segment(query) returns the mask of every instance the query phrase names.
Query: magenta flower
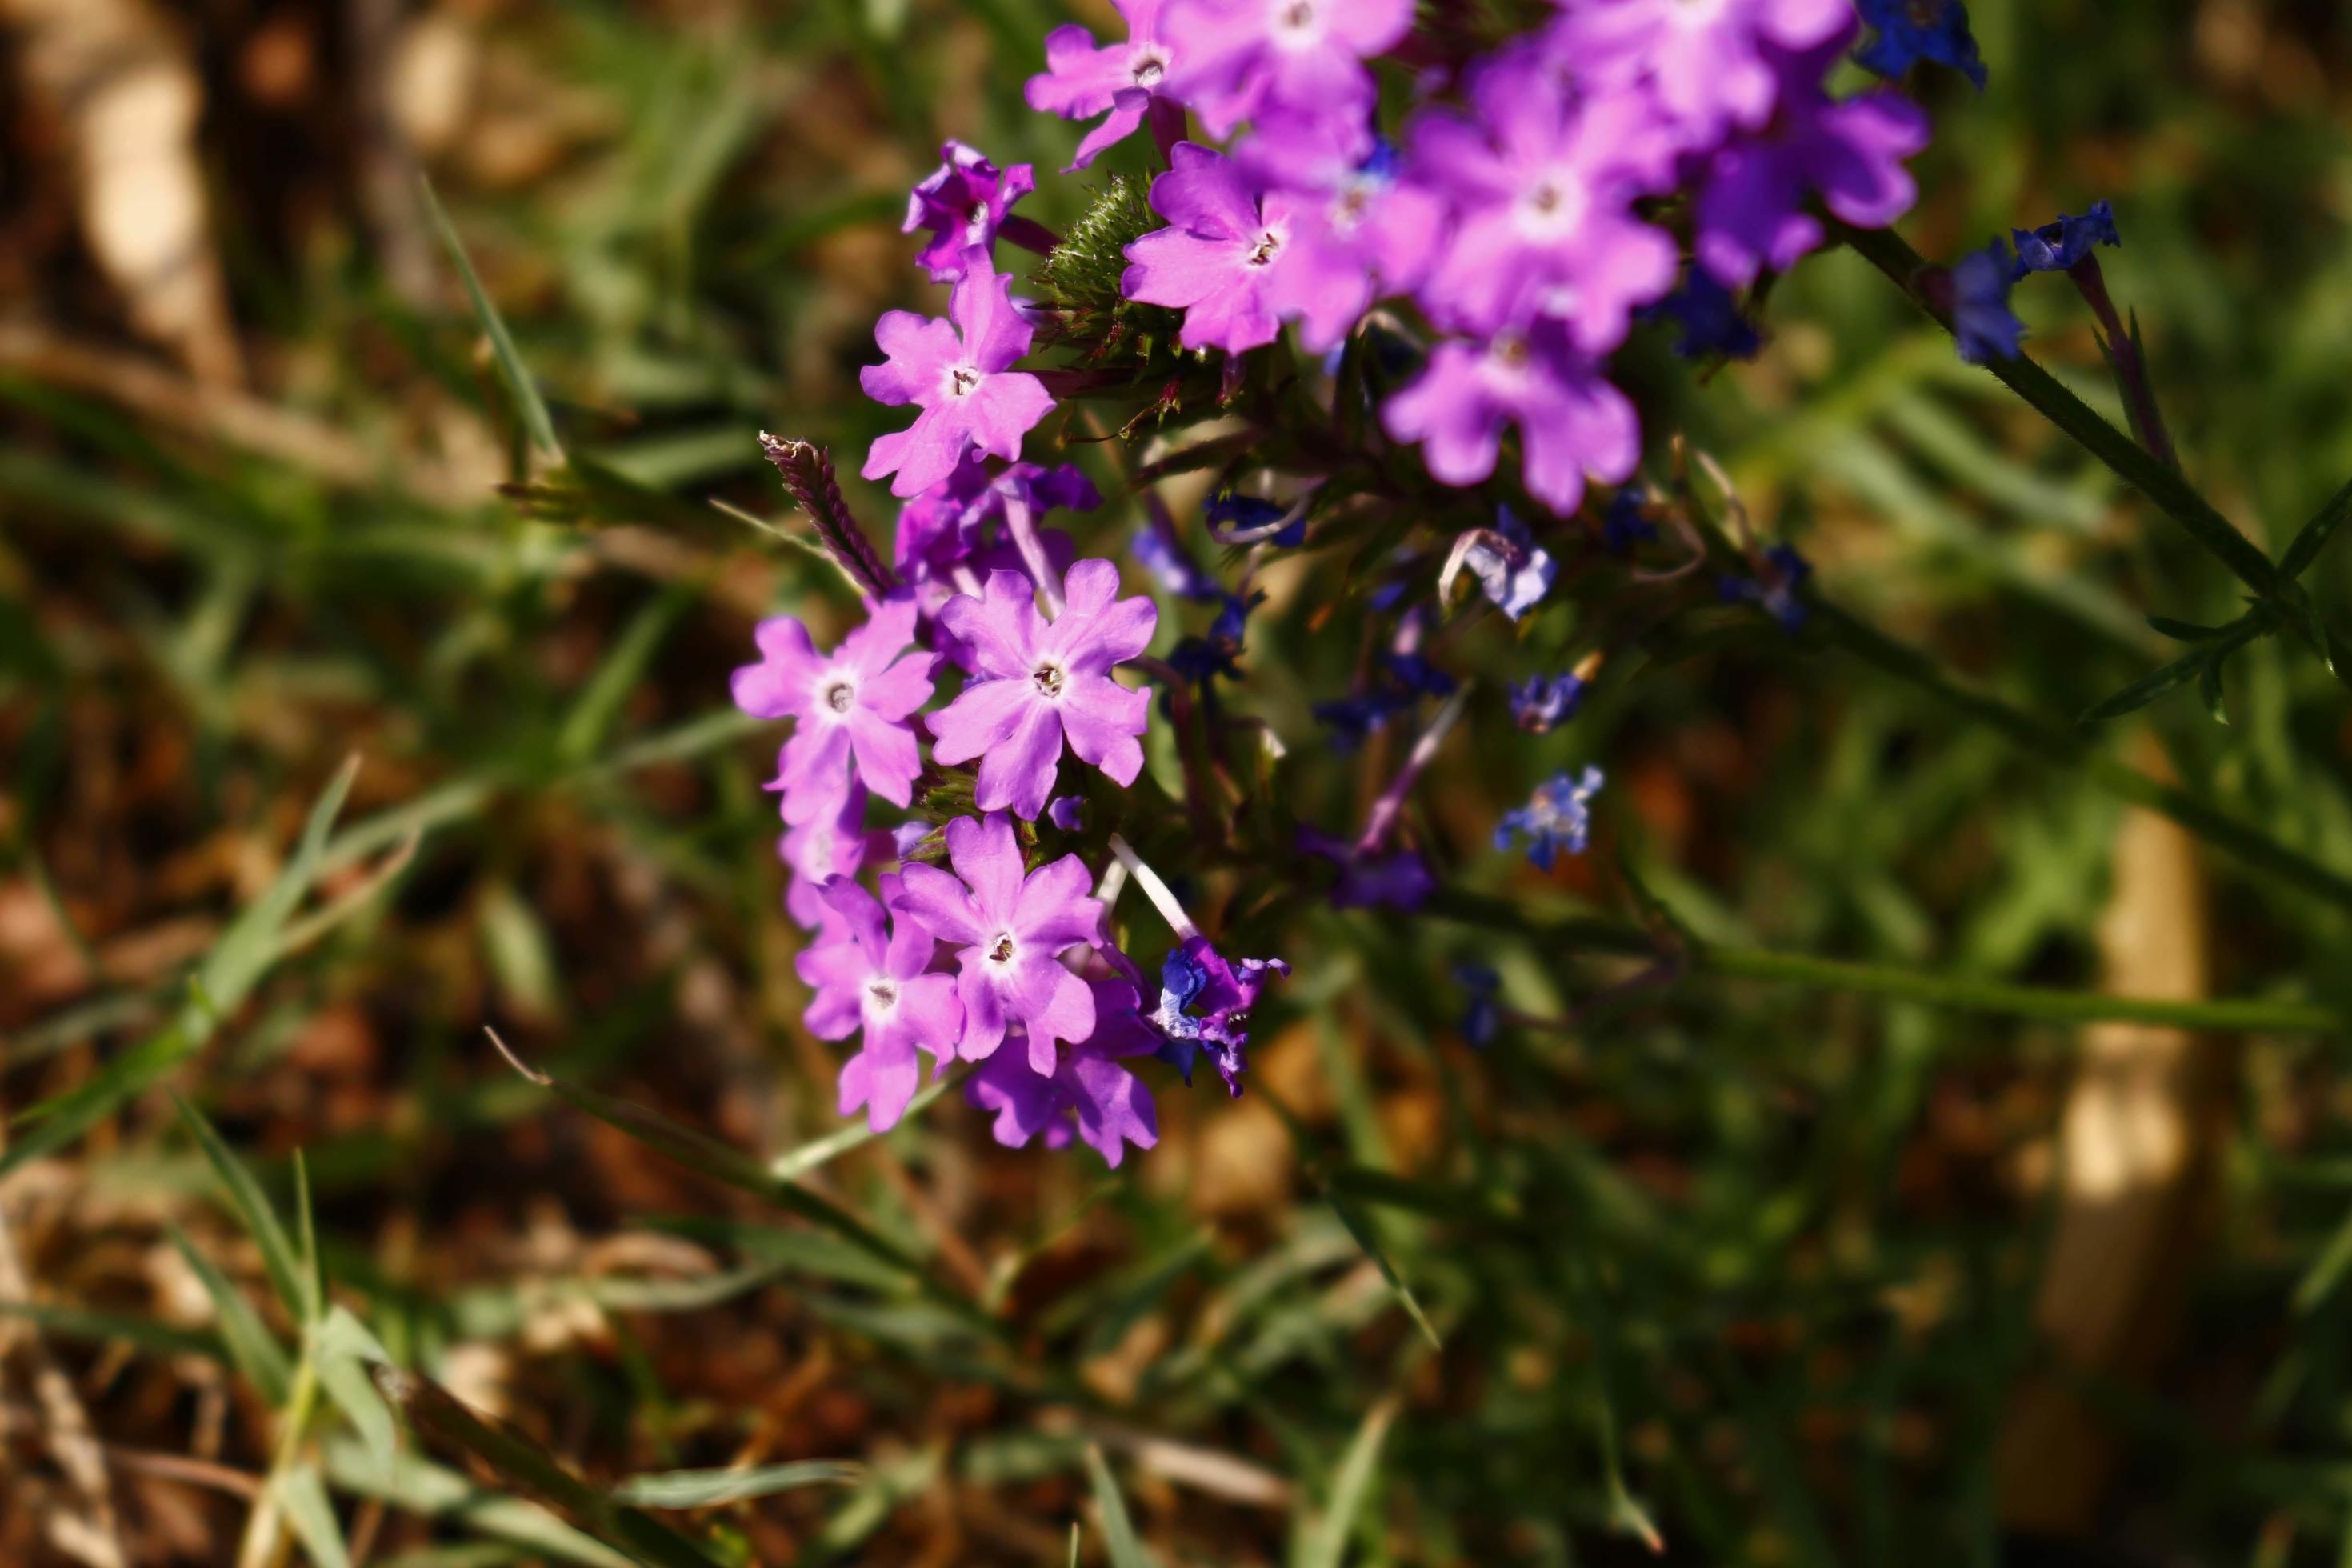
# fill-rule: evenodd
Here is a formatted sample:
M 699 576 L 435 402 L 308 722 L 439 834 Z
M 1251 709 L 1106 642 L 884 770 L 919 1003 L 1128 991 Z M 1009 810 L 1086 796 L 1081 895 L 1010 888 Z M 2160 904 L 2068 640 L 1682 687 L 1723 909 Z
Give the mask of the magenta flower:
M 997 274 L 983 255 L 977 255 L 955 283 L 947 321 L 895 310 L 881 316 L 875 334 L 887 363 L 863 368 L 860 380 L 867 395 L 887 405 L 918 405 L 923 411 L 910 428 L 877 438 L 862 473 L 870 479 L 895 473 L 892 492 L 903 500 L 945 480 L 971 448 L 1013 460 L 1019 457 L 1022 438 L 1054 405 L 1038 377 L 1009 368 L 1028 352 L 1034 333 L 1011 302 L 1010 274 Z
M 895 805 L 908 805 L 919 759 L 914 731 L 907 719 L 931 697 L 934 656 L 919 652 L 898 657 L 912 637 L 918 611 L 910 600 L 899 599 L 869 607 L 868 619 L 828 656 L 814 651 L 804 625 L 789 616 L 763 620 L 755 631 L 761 662 L 736 669 L 732 679 L 733 701 L 745 712 L 761 719 L 794 718 L 794 733 L 782 749 L 778 776 L 771 786 L 782 792 L 782 819 L 795 827 L 826 812 L 840 810 L 845 763 L 851 763 L 847 774 Z
M 1288 247 L 1295 198 L 1278 192 L 1261 199 L 1235 166 L 1221 153 L 1186 142 L 1172 149 L 1171 170 L 1153 180 L 1150 204 L 1172 226 L 1143 235 L 1125 247 L 1130 264 L 1121 279 L 1120 292 L 1132 300 L 1186 310 L 1179 341 L 1188 348 L 1218 347 L 1235 354 L 1273 341 L 1280 329 L 1276 281 Z
M 937 946 L 929 930 L 901 914 L 893 931 L 886 922 L 885 905 L 853 881 L 835 878 L 823 888 L 822 898 L 837 918 L 837 939 L 803 951 L 795 961 L 798 973 L 816 992 L 805 1016 L 808 1027 L 820 1039 L 837 1040 L 863 1031 L 862 1049 L 845 1065 L 839 1079 L 839 1111 L 845 1115 L 864 1105 L 873 1131 L 886 1131 L 899 1121 L 919 1081 L 919 1046 L 941 1064 L 953 1054 L 964 1020 L 953 976 L 928 973 Z M 886 876 L 881 881 L 885 900 L 896 893 L 896 879 Z
M 1097 46 L 1088 29 L 1074 24 L 1056 28 L 1045 40 L 1047 70 L 1028 79 L 1024 94 L 1032 109 L 1076 121 L 1110 112 L 1080 141 L 1068 173 L 1087 167 L 1100 153 L 1131 134 L 1156 110 L 1174 121 L 1181 135 L 1181 108 L 1160 92 L 1174 57 L 1171 46 L 1159 37 L 1162 0 L 1112 0 L 1129 26 L 1125 44 Z
M 975 250 L 983 258 L 992 257 L 998 232 L 1007 225 L 1010 206 L 1034 189 L 1034 166 L 1024 163 L 1002 171 L 976 149 L 952 139 L 941 146 L 942 164 L 912 188 L 901 232 L 910 234 L 925 228 L 934 236 L 916 258 L 936 282 L 954 282 L 962 277 Z
M 975 1072 L 965 1091 L 969 1103 L 993 1113 L 992 1134 L 1001 1145 L 1020 1148 L 1042 1133 L 1048 1148 L 1065 1148 L 1074 1136 L 1096 1149 L 1112 1168 L 1119 1165 L 1127 1144 L 1148 1150 L 1157 1142 L 1156 1106 L 1149 1089 L 1120 1060 L 1157 1050 L 1160 1039 L 1139 1016 L 1136 988 L 1121 980 L 1099 980 L 1088 983 L 1097 1022 L 1090 1037 L 1073 1047 L 1051 1074 L 1037 1073 L 1024 1052 L 998 1051 Z
M 1822 74 L 1834 60 L 1847 36 L 1842 32 L 1833 43 L 1802 54 L 1777 56 L 1780 110 L 1769 132 L 1760 139 L 1733 142 L 1714 154 L 1696 203 L 1697 259 L 1720 281 L 1735 287 L 1748 285 L 1763 268 L 1784 269 L 1822 244 L 1823 229 L 1809 206 L 1814 194 L 1832 215 L 1859 227 L 1885 227 L 1909 210 L 1916 187 L 1902 164 L 1928 141 L 1927 120 L 1916 104 L 1890 89 L 1832 102 L 1820 88 Z
M 785 900 L 787 914 L 803 928 L 815 930 L 827 924 L 830 912 L 822 897 L 823 884 L 834 878 L 854 878 L 867 861 L 874 839 L 863 826 L 868 794 L 863 784 L 853 784 L 842 794 L 837 809 L 821 811 L 781 836 L 780 856 L 791 871 Z
M 1577 343 L 1586 353 L 1605 353 L 1624 341 L 1633 310 L 1667 293 L 1678 274 L 1678 251 L 1671 237 L 1633 216 L 1633 198 L 1664 184 L 1675 148 L 1647 101 L 1628 92 L 1582 99 L 1534 57 L 1521 53 L 1479 71 L 1470 89 L 1475 116 L 1439 108 L 1420 114 L 1410 132 L 1412 177 L 1453 200 L 1458 228 L 1420 294 L 1433 316 L 1447 326 L 1484 334 L 1538 311 L 1569 321 Z
M 1036 1072 L 1051 1076 L 1056 1069 L 1055 1042 L 1087 1040 L 1097 1026 L 1093 998 L 1085 983 L 1060 963 L 1060 955 L 1073 946 L 1094 943 L 1101 934 L 1102 905 L 1087 894 L 1091 876 L 1075 854 L 1027 874 L 1010 818 L 998 812 L 985 818 L 960 817 L 947 824 L 946 842 L 952 872 L 916 863 L 905 867 L 895 908 L 933 935 L 959 948 L 957 990 L 965 1012 L 959 1049 L 965 1059 L 982 1060 L 998 1050 L 1012 1022 L 1026 1029 L 1028 1063 Z
M 1049 802 L 1065 739 L 1072 752 L 1124 786 L 1135 782 L 1143 762 L 1139 738 L 1148 723 L 1149 698 L 1111 679 L 1112 666 L 1142 654 L 1156 629 L 1157 608 L 1146 595 L 1118 600 L 1118 571 L 1110 562 L 1093 558 L 1070 566 L 1064 581 L 1065 608 L 1050 624 L 1038 616 L 1031 580 L 1016 571 L 992 571 L 982 599 L 962 595 L 940 613 L 944 631 L 969 646 L 974 676 L 950 705 L 928 718 L 937 760 L 948 765 L 981 758 L 974 803 L 984 813 L 1009 807 L 1025 820 L 1035 820 Z
M 1544 36 L 1545 52 L 1589 89 L 1640 88 L 1647 91 L 1685 150 L 1707 147 L 1733 128 L 1754 132 L 1769 121 L 1779 96 L 1779 79 L 1771 64 L 1773 51 L 1805 50 L 1851 31 L 1855 15 L 1850 0 L 1718 0 L 1696 5 L 1687 0 L 1585 0 L 1564 9 Z
M 1272 270 L 1268 297 L 1278 317 L 1300 321 L 1302 342 L 1311 353 L 1323 353 L 1342 341 L 1378 297 L 1402 294 L 1417 287 L 1446 237 L 1446 205 L 1431 191 L 1401 178 L 1401 161 L 1391 144 L 1293 120 L 1262 123 L 1234 154 L 1234 163 L 1289 195 L 1283 201 L 1288 238 Z
M 1372 100 L 1373 81 L 1361 61 L 1387 51 L 1402 40 L 1412 23 L 1413 0 L 1170 0 L 1162 31 L 1174 50 L 1166 89 L 1195 110 L 1211 135 L 1223 140 L 1241 122 L 1280 109 L 1343 119 L 1360 113 Z
M 1384 426 L 1398 441 L 1423 442 L 1428 471 L 1444 483 L 1464 487 L 1486 480 L 1496 464 L 1503 427 L 1516 422 L 1521 430 L 1524 479 L 1528 492 L 1558 512 L 1566 513 L 1580 504 L 1587 475 L 1614 483 L 1632 476 L 1640 457 L 1640 432 L 1633 406 L 1568 339 L 1559 322 L 1539 321 L 1524 331 L 1505 331 L 1484 345 L 1452 340 L 1436 345 L 1422 375 L 1388 401 L 1383 409 Z
M 1245 1070 L 1248 1016 L 1268 979 L 1289 974 L 1289 964 L 1278 959 L 1227 961 L 1197 931 L 1169 953 L 1163 963 L 1161 991 L 1152 1023 L 1167 1042 L 1162 1054 L 1178 1067 L 1189 1086 L 1196 1055 L 1204 1048 L 1233 1097 L 1242 1094 L 1241 1077 Z
M 1070 464 L 1050 468 L 1025 461 L 993 469 L 977 452 L 971 452 L 943 481 L 908 500 L 900 511 L 895 541 L 895 565 L 901 574 L 918 582 L 930 581 L 973 556 L 988 543 L 990 527 L 1003 521 L 1011 509 L 1025 508 L 1033 519 L 1053 509 L 1090 510 L 1101 504 L 1097 491 L 1081 470 Z

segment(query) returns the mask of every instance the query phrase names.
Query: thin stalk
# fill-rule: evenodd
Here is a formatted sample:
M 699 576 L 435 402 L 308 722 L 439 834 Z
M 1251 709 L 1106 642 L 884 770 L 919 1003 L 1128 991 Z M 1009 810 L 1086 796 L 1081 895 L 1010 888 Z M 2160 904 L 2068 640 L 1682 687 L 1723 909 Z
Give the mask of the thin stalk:
M 2115 426 L 2021 353 L 2014 358 L 1989 360 L 1985 368 L 2169 516 L 2252 590 L 2271 597 L 2285 582 L 2266 554 L 2223 517 L 2179 474 Z M 1886 275 L 1919 309 L 1949 331 L 1951 318 L 1921 286 L 1927 262 L 1891 229 L 1862 229 L 1835 223 L 1835 235 Z

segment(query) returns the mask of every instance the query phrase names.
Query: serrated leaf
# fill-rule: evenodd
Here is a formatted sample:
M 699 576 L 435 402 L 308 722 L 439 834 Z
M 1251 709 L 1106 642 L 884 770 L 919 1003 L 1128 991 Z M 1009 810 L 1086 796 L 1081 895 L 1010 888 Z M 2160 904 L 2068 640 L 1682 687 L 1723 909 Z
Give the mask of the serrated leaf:
M 350 1568 L 350 1554 L 320 1471 L 313 1465 L 302 1464 L 277 1472 L 270 1480 L 270 1491 L 316 1568 Z
M 1085 1454 L 1097 1506 L 1102 1515 L 1107 1553 L 1112 1568 L 1154 1568 L 1154 1561 L 1140 1544 L 1124 1501 L 1098 1446 L 1089 1444 Z
M 255 1176 L 237 1158 L 210 1122 L 190 1103 L 175 1093 L 171 1099 L 181 1118 L 194 1137 L 205 1158 L 226 1191 L 235 1210 L 261 1253 L 264 1268 L 287 1311 L 299 1321 L 306 1321 L 303 1269 L 291 1241 Z
M 210 1258 L 198 1250 L 185 1234 L 174 1226 L 166 1227 L 169 1238 L 194 1272 L 212 1302 L 220 1336 L 232 1362 L 273 1407 L 283 1406 L 292 1373 L 289 1356 L 249 1304 Z
M 545 404 L 500 313 L 486 293 L 457 229 L 440 203 L 430 180 L 419 177 L 426 210 L 457 268 L 480 326 L 491 343 L 493 353 L 514 402 L 518 420 L 533 443 L 558 462 L 565 458 Z
M 643 1474 L 628 1478 L 614 1488 L 610 1496 L 615 1502 L 658 1510 L 687 1510 L 716 1506 L 815 1485 L 859 1484 L 868 1476 L 867 1467 L 852 1461 L 817 1460 L 735 1468 L 692 1469 Z

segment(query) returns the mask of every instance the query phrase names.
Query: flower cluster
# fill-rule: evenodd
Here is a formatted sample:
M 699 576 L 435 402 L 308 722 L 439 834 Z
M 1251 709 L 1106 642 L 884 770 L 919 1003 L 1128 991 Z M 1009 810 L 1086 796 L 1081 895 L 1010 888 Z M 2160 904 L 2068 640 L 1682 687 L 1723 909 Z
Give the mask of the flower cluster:
M 944 313 L 886 312 L 863 389 L 912 421 L 874 441 L 861 470 L 902 502 L 889 552 L 870 546 L 814 448 L 771 441 L 768 452 L 866 597 L 863 621 L 826 652 L 793 616 L 767 620 L 733 690 L 745 712 L 793 723 L 778 764 L 790 914 L 814 934 L 800 963 L 814 1034 L 858 1043 L 840 1075 L 840 1107 L 888 1129 L 919 1091 L 922 1061 L 970 1064 L 963 1090 L 1005 1143 L 1086 1142 L 1110 1163 L 1157 1140 L 1156 1102 L 1136 1069 L 1156 1058 L 1191 1081 L 1200 1054 L 1241 1093 L 1251 1011 L 1287 963 L 1221 953 L 1129 838 L 1184 856 L 1184 879 L 1269 870 L 1280 895 L 1393 915 L 1421 909 L 1443 883 L 1407 805 L 1473 691 L 1440 652 L 1466 604 L 1528 633 L 1563 586 L 1604 571 L 1677 595 L 1700 558 L 1655 570 L 1670 510 L 1638 483 L 1644 424 L 1612 359 L 1650 321 L 1688 358 L 1748 358 L 1759 350 L 1762 287 L 1827 239 L 1825 221 L 1883 226 L 1909 207 L 1925 117 L 1892 87 L 1835 96 L 1830 74 L 1848 53 L 1889 76 L 1927 58 L 1982 77 L 1958 10 L 1822 0 L 1559 0 L 1528 31 L 1418 13 L 1412 0 L 1117 0 L 1125 38 L 1058 28 L 1025 95 L 1034 110 L 1087 124 L 1065 172 L 1150 161 L 1149 185 L 1117 174 L 1065 236 L 1015 208 L 1037 194 L 1035 171 L 950 142 L 906 210 L 920 276 L 947 288 Z M 1229 710 L 1265 561 L 1345 541 L 1374 538 L 1347 576 L 1369 633 L 1349 693 L 1310 704 L 1339 744 L 1376 768 L 1360 831 L 1342 837 L 1263 805 L 1286 750 L 1263 718 Z M 1206 570 L 1159 493 L 1141 488 L 1133 531 L 1089 530 L 1089 554 L 1049 518 L 1101 507 L 1097 480 L 1037 448 L 1125 399 L 1109 434 L 1133 443 L 1224 415 L 1243 427 L 1202 440 L 1171 472 L 1218 468 L 1197 522 L 1240 581 Z M 1600 770 L 1560 773 L 1495 830 L 1543 869 L 1586 847 Z M 1508 724 L 1538 736 L 1571 721 L 1603 661 L 1590 644 L 1508 684 Z M 1796 626 L 1803 562 L 1783 545 L 1722 592 Z M 1984 306 L 2011 282 L 2008 255 L 1987 253 L 1952 275 L 1986 352 L 2016 352 Z M 2113 229 L 2103 212 L 2019 241 L 2020 266 L 2059 266 Z M 1131 881 L 1170 933 L 1156 960 L 1129 953 L 1109 906 Z M 1370 742 L 1427 702 L 1435 706 L 1399 764 Z M 1163 616 L 1213 605 L 1213 618 L 1153 656 Z M 1003 246 L 1043 255 L 1017 293 Z M 1162 597 L 1126 593 L 1125 556 Z M 895 828 L 868 824 L 877 799 L 904 814 Z M 1084 416 L 1056 405 L 1078 394 L 1102 401 Z M 1619 487 L 1588 519 L 1592 482 Z

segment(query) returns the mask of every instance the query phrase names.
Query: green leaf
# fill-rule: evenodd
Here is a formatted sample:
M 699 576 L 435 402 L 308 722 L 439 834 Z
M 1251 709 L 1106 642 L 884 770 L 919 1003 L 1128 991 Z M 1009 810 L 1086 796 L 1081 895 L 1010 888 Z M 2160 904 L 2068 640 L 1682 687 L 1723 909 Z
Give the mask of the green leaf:
M 254 1310 L 208 1257 L 205 1256 L 177 1226 L 167 1226 L 167 1236 L 201 1282 L 215 1309 L 219 1332 L 233 1364 L 250 1381 L 272 1407 L 284 1405 L 292 1371 L 287 1352 L 268 1331 Z
M 867 1122 L 860 1120 L 805 1143 L 776 1158 L 767 1166 L 768 1173 L 778 1181 L 793 1182 L 845 1153 L 882 1135 L 874 1132 Z M 961 1080 L 966 1071 L 960 1068 L 934 1080 L 909 1101 L 900 1124 L 912 1120 Z
M 546 405 L 502 318 L 483 288 L 458 234 L 439 200 L 429 179 L 419 178 L 425 202 L 436 227 L 454 260 L 483 331 L 489 340 L 501 374 L 513 397 L 518 418 L 535 445 L 560 462 L 564 456 Z
M 410 1454 L 397 1454 L 388 1472 L 358 1444 L 339 1436 L 325 1443 L 322 1453 L 326 1476 L 339 1489 L 446 1523 L 511 1542 L 545 1557 L 594 1568 L 629 1568 L 631 1559 L 570 1527 L 539 1505 L 481 1489 L 458 1473 Z
M 2200 648 L 2149 673 L 2081 713 L 2076 722 L 2087 728 L 2137 710 L 2176 689 L 2200 679 L 2215 661 L 2214 649 Z
M 47 1334 L 72 1339 L 120 1342 L 147 1352 L 163 1355 L 196 1355 L 217 1361 L 227 1359 L 227 1350 L 217 1331 L 187 1328 L 129 1315 L 60 1304 L 0 1301 L 0 1317 L 16 1317 L 31 1322 Z
M 1442 1350 L 1443 1342 L 1414 1294 L 1389 1258 L 1366 1217 L 1358 1212 L 1339 1192 L 1327 1184 L 1323 1194 L 1351 1237 L 1381 1274 L 1407 1314 L 1433 1348 Z
M 243 912 L 217 942 L 199 972 L 199 982 L 210 1012 L 220 1016 L 239 1006 L 276 957 L 280 934 L 315 880 L 331 828 L 360 767 L 356 754 L 345 762 L 312 806 L 294 854 L 266 892 Z
M 698 587 L 683 584 L 661 595 L 636 614 L 589 679 L 565 718 L 556 741 L 557 760 L 562 766 L 577 766 L 590 759 L 604 741 L 627 698 L 637 686 L 666 636 L 688 608 L 698 602 Z
M 175 1109 L 194 1137 L 205 1159 L 227 1192 L 235 1210 L 259 1248 L 265 1270 L 289 1315 L 300 1322 L 312 1320 L 305 1306 L 304 1270 L 283 1226 L 256 1178 L 229 1148 L 217 1131 L 193 1105 L 176 1094 L 172 1097 Z
M 1391 1394 L 1375 1404 L 1360 1424 L 1336 1473 L 1327 1510 L 1302 1559 L 1302 1568 L 1341 1568 L 1356 1520 L 1368 1498 L 1381 1447 L 1402 1405 L 1399 1397 Z
M 372 1379 L 371 1367 L 390 1364 L 392 1358 L 372 1332 L 347 1310 L 339 1305 L 330 1308 L 312 1338 L 310 1354 L 320 1386 L 358 1433 L 369 1456 L 388 1474 L 395 1453 L 396 1431 L 393 1415 Z
M 373 1377 L 383 1397 L 427 1440 L 465 1453 L 516 1491 L 559 1512 L 580 1528 L 612 1543 L 646 1568 L 711 1568 L 715 1561 L 692 1542 L 645 1514 L 615 1504 L 572 1472 L 529 1436 L 509 1425 L 477 1414 L 429 1379 L 389 1366 L 377 1367 Z
M 2314 563 L 2335 531 L 2348 519 L 2352 519 L 2352 482 L 2347 482 L 2298 531 L 2279 564 L 2281 572 L 2289 578 L 2297 577 Z
M 820 1460 L 736 1468 L 689 1469 L 632 1476 L 613 1489 L 611 1496 L 615 1502 L 658 1510 L 685 1510 L 716 1506 L 814 1485 L 861 1483 L 868 1474 L 866 1466 L 854 1462 Z
M 1153 1559 L 1141 1546 L 1121 1495 L 1098 1446 L 1088 1444 L 1085 1456 L 1097 1508 L 1102 1515 L 1108 1556 L 1112 1568 L 1154 1568 Z
M 2222 682 L 2224 658 L 2218 652 L 2206 662 L 2198 680 L 2200 695 L 2210 715 L 2215 721 L 2225 725 L 2229 723 Z
M 200 1048 L 202 1039 L 184 1021 L 173 1023 L 118 1056 L 90 1078 L 64 1093 L 28 1108 L 18 1116 L 16 1133 L 5 1151 L 0 1152 L 0 1177 L 26 1163 L 59 1151 L 141 1093 Z
M 316 1568 L 350 1568 L 351 1557 L 320 1471 L 314 1465 L 303 1464 L 278 1472 L 270 1480 L 270 1489 Z
M 2146 617 L 2148 626 L 2174 641 L 2199 642 L 2225 634 L 2234 623 L 2220 626 L 2209 626 L 2161 616 L 2150 615 Z

